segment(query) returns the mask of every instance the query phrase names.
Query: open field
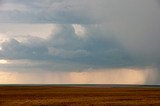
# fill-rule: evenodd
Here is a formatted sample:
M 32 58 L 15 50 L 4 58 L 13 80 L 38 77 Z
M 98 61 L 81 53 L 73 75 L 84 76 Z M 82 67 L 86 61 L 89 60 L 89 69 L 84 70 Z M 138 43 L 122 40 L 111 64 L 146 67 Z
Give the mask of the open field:
M 21 105 L 26 106 L 38 106 L 36 105 L 45 106 L 49 105 L 64 106 L 80 106 L 78 105 L 87 106 L 102 106 L 106 105 L 113 106 L 119 106 L 124 105 L 129 106 L 142 105 L 140 106 L 147 105 L 158 105 L 160 106 L 160 88 L 130 87 L 105 87 L 99 86 L 101 87 L 95 86 L 0 86 L 0 106 L 17 106 Z

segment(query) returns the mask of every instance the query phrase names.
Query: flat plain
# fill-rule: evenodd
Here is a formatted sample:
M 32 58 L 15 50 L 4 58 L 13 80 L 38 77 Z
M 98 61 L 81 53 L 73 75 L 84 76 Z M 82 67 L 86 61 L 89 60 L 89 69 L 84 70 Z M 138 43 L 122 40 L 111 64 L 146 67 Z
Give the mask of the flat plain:
M 158 87 L 119 87 L 99 86 L 0 86 L 0 106 L 50 106 L 54 105 L 57 106 L 144 106 L 151 105 L 160 106 L 160 88 Z

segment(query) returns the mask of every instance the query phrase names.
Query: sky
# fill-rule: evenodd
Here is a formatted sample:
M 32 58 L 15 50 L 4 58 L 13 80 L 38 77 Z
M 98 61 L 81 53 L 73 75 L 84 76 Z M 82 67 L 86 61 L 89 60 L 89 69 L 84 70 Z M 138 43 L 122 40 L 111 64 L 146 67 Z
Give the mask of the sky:
M 160 79 L 159 75 L 160 71 L 160 29 L 160 0 L 84 0 L 0 0 L 0 83 L 3 84 L 160 84 Z

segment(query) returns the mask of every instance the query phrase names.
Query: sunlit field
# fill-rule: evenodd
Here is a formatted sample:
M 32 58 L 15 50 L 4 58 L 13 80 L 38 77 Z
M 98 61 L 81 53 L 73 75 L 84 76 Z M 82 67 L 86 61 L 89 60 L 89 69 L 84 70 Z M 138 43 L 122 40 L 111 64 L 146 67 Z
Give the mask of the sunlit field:
M 160 105 L 160 88 L 142 87 L 120 87 L 100 86 L 1 86 L 0 89 L 0 106 L 22 106 L 20 105 L 27 106 L 38 106 L 36 105 L 43 106 L 55 105 L 72 106 L 93 106 L 91 105 L 98 106 L 108 105 L 110 106 L 125 105 L 129 106 L 144 105 Z

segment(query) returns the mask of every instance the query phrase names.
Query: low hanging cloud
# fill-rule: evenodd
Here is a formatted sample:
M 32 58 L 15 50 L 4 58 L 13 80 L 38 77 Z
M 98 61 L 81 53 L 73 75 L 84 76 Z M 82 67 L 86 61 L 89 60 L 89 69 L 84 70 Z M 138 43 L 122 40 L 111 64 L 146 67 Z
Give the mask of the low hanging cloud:
M 72 60 L 80 62 L 81 61 L 88 63 L 100 64 L 99 63 L 106 65 L 106 61 L 109 65 L 122 63 L 122 67 L 126 63 L 134 65 L 133 58 L 138 58 L 134 60 L 135 62 L 139 61 L 143 64 L 151 64 L 159 65 L 159 55 L 160 51 L 158 46 L 159 44 L 159 16 L 159 5 L 156 0 L 139 1 L 131 0 L 130 1 L 124 0 L 121 1 L 103 0 L 98 1 L 94 0 L 92 1 L 84 0 L 80 2 L 78 0 L 74 1 L 73 0 L 65 1 L 67 0 L 53 1 L 49 0 L 36 2 L 36 0 L 30 1 L 2 0 L 1 5 L 2 4 L 0 21 L 4 23 L 11 23 L 9 22 L 18 23 L 54 23 L 61 24 L 57 33 L 53 32 L 54 37 L 51 34 L 50 38 L 42 43 L 44 47 L 29 47 L 24 43 L 18 42 L 14 45 L 20 46 L 14 49 L 25 48 L 32 52 L 29 57 L 41 58 L 47 55 L 48 58 L 56 56 L 62 59 L 67 57 L 71 57 L 69 53 L 76 57 L 75 54 L 84 55 L 80 59 L 76 58 L 69 58 Z M 87 31 L 85 35 L 89 37 L 84 40 L 78 39 L 75 35 L 74 24 L 78 24 L 84 26 Z M 48 52 L 51 56 L 45 53 L 42 53 L 43 55 L 36 53 L 36 49 L 41 50 Z M 12 40 L 3 45 L 12 45 L 13 41 Z M 18 6 L 26 8 L 19 10 Z M 15 56 L 5 56 L 13 58 Z M 6 7 L 7 4 L 11 5 L 8 7 Z M 24 58 L 28 56 L 26 56 L 20 56 Z M 66 57 L 62 55 L 67 54 Z M 111 35 L 114 38 L 110 38 Z M 1 55 L 5 55 L 2 52 Z M 35 56 L 35 54 L 38 55 L 40 56 Z M 5 10 L 3 7 L 4 4 Z M 32 44 L 32 43 L 28 40 Z
M 2 5 L 8 4 L 8 3 L 12 4 L 12 12 L 11 9 L 1 10 L 1 14 L 0 21 L 2 22 L 25 23 L 50 23 L 65 24 L 69 24 L 65 26 L 67 30 L 63 29 L 64 34 L 59 35 L 62 37 L 53 42 L 58 42 L 58 40 L 62 40 L 67 38 L 71 38 L 71 36 L 65 38 L 65 32 L 68 33 L 73 34 L 73 28 L 69 26 L 73 24 L 79 24 L 96 25 L 100 25 L 98 29 L 102 29 L 94 33 L 93 37 L 96 34 L 103 33 L 104 36 L 108 36 L 111 31 L 113 36 L 115 36 L 115 38 L 123 47 L 125 49 L 136 58 L 140 58 L 142 62 L 150 61 L 155 64 L 159 63 L 159 55 L 160 51 L 158 46 L 160 37 L 159 32 L 160 34 L 159 27 L 160 12 L 159 11 L 160 7 L 157 0 L 143 0 L 139 1 L 131 0 L 130 1 L 126 0 L 118 1 L 120 0 L 98 0 L 100 1 L 94 0 L 91 1 L 87 0 L 68 0 L 70 1 L 63 0 L 55 1 L 51 0 L 41 1 L 37 2 L 36 0 L 31 1 L 29 0 L 25 1 L 11 0 L 5 0 L 7 1 L 2 0 Z M 20 11 L 13 7 L 18 7 L 14 4 L 20 5 L 24 5 L 22 6 L 28 9 Z M 70 42 L 76 41 L 73 36 Z M 86 29 L 90 31 L 90 28 Z M 71 33 L 67 31 L 71 30 Z M 67 40 L 63 42 L 68 42 Z
M 116 42 L 116 40 L 109 35 L 106 37 L 105 35 L 98 33 L 99 29 L 94 27 L 90 28 L 86 34 L 86 38 L 79 38 L 79 37 L 75 32 L 74 26 L 70 25 L 58 25 L 58 27 L 57 31 L 52 34 L 46 39 L 31 36 L 27 36 L 25 42 L 16 40 L 16 37 L 15 39 L 11 39 L 2 43 L 1 46 L 2 50 L 0 52 L 1 59 L 22 60 L 26 59 L 43 61 L 43 60 L 47 61 L 51 61 L 55 62 L 59 61 L 60 63 L 63 61 L 70 62 L 74 62 L 86 65 L 86 64 L 90 66 L 91 67 L 99 68 L 104 67 L 113 67 L 130 66 L 134 64 L 134 59 L 133 61 L 131 56 Z M 85 26 L 86 28 L 87 30 L 87 26 Z

